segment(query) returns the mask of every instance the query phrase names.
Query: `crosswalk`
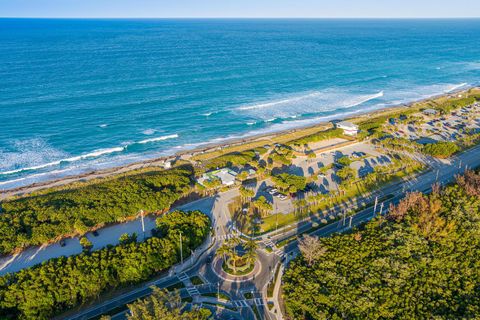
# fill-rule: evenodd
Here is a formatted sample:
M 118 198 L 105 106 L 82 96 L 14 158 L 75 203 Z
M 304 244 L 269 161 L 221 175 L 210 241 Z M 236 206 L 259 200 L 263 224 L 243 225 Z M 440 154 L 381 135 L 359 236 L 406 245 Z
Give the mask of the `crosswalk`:
M 236 300 L 232 301 L 235 307 L 241 308 L 243 307 L 247 307 L 249 306 L 246 300 Z
M 189 295 L 191 296 L 195 296 L 200 295 L 200 293 L 197 288 L 193 286 L 188 286 L 190 287 L 186 287 L 186 289 Z
M 187 281 L 189 278 L 189 276 L 184 272 L 178 275 L 177 276 L 178 279 L 183 282 Z
M 262 299 L 260 298 L 256 298 L 255 297 L 254 302 L 257 306 L 263 306 L 264 304 Z
M 276 248 L 274 248 L 273 253 L 279 257 L 281 258 L 285 256 L 285 252 L 283 250 Z
M 264 241 L 264 243 L 265 245 L 270 247 L 273 248 L 275 247 L 275 244 L 270 240 L 272 239 L 268 239 Z
M 237 236 L 234 234 L 226 234 L 224 235 L 215 236 L 215 239 L 221 241 L 223 241 L 231 239 Z
M 274 251 L 272 252 L 281 258 L 285 255 L 285 252 L 282 250 L 276 247 L 274 243 L 269 239 L 267 239 L 262 242 L 266 245 L 265 246 L 269 247 Z

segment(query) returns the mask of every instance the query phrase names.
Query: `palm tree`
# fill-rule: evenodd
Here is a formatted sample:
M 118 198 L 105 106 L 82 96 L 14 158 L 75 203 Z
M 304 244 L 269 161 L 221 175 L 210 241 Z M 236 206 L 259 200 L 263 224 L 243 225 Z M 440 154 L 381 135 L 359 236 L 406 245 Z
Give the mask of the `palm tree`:
M 258 247 L 257 243 L 251 239 L 246 242 L 245 246 L 248 251 L 255 252 Z
M 234 271 L 236 274 L 236 267 L 237 261 L 239 258 L 239 257 L 236 252 L 236 248 L 241 242 L 240 238 L 236 237 L 233 237 L 235 238 L 231 238 L 228 242 L 228 245 L 230 254 L 229 256 L 232 261 L 233 261 Z
M 226 244 L 224 243 L 218 248 L 216 254 L 222 256 L 225 262 L 226 262 L 226 256 L 230 254 L 230 247 Z

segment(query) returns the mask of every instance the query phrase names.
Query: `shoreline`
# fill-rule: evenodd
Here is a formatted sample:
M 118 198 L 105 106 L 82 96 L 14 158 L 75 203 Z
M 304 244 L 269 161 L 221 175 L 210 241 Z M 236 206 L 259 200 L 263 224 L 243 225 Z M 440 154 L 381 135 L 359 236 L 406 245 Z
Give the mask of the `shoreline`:
M 359 122 L 367 118 L 372 118 L 410 108 L 415 107 L 420 104 L 424 104 L 434 100 L 453 98 L 454 95 L 464 94 L 474 90 L 479 90 L 478 85 L 466 88 L 460 88 L 456 90 L 403 104 L 390 106 L 377 109 L 344 116 L 332 116 L 330 121 L 319 121 L 318 123 L 305 125 L 273 132 L 256 134 L 239 138 L 230 138 L 226 137 L 225 141 L 214 143 L 204 142 L 206 143 L 189 150 L 181 150 L 170 156 L 164 156 L 152 159 L 148 159 L 124 165 L 98 170 L 94 170 L 79 174 L 70 175 L 56 179 L 51 179 L 18 187 L 8 189 L 0 190 L 0 201 L 9 197 L 26 195 L 33 192 L 54 187 L 57 187 L 76 182 L 82 182 L 110 177 L 127 173 L 134 170 L 149 168 L 162 168 L 166 161 L 182 160 L 187 161 L 196 156 L 212 154 L 211 158 L 236 151 L 230 149 L 257 142 L 271 143 L 283 136 L 295 133 L 300 133 L 304 132 L 303 137 L 332 128 L 331 121 L 338 120 L 343 120 L 355 122 Z M 214 156 L 214 152 L 221 153 Z

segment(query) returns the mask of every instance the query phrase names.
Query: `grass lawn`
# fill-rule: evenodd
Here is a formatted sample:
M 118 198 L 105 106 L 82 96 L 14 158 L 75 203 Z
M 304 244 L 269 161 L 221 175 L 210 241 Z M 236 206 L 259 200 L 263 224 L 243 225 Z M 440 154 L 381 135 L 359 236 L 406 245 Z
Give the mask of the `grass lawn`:
M 207 297 L 212 297 L 218 299 L 227 300 L 225 301 L 230 301 L 231 299 L 228 295 L 222 292 L 219 293 L 219 295 L 217 295 L 217 292 L 214 292 L 210 293 L 205 293 L 201 295 Z
M 204 284 L 204 283 L 200 277 L 198 276 L 194 276 L 190 278 L 190 280 L 192 283 L 192 284 L 196 286 L 196 285 L 200 285 Z
M 406 170 L 399 171 L 388 175 L 383 181 L 377 183 L 369 184 L 361 180 L 346 189 L 343 194 L 336 196 L 332 199 L 327 198 L 322 202 L 315 206 L 312 206 L 302 213 L 298 212 L 293 212 L 286 214 L 282 214 L 282 213 L 271 215 L 263 219 L 260 228 L 260 234 L 264 234 L 273 231 L 277 228 L 277 223 L 279 228 L 298 222 L 315 214 L 316 214 L 318 218 L 323 218 L 318 214 L 323 214 L 325 219 L 328 213 L 323 211 L 332 207 L 355 199 L 355 198 L 372 191 L 380 189 L 384 185 L 388 184 L 412 174 L 420 172 L 423 168 L 422 164 L 415 163 Z M 364 203 L 363 204 L 357 203 L 358 208 L 367 205 Z
M 179 283 L 176 283 L 166 288 L 169 292 L 170 291 L 178 290 L 186 287 L 185 286 L 182 282 L 177 282 Z

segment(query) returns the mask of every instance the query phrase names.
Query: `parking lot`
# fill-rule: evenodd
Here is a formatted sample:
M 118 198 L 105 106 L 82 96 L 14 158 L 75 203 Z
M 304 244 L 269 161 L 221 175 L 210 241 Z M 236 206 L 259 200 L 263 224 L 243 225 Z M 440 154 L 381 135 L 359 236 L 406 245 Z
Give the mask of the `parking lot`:
M 417 142 L 421 144 L 440 142 L 454 142 L 466 136 L 468 132 L 479 133 L 480 131 L 480 105 L 477 104 L 472 106 L 462 108 L 447 115 L 443 116 L 424 116 L 424 122 L 419 126 L 411 124 L 397 124 L 398 130 L 392 133 L 395 137 L 404 138 Z

